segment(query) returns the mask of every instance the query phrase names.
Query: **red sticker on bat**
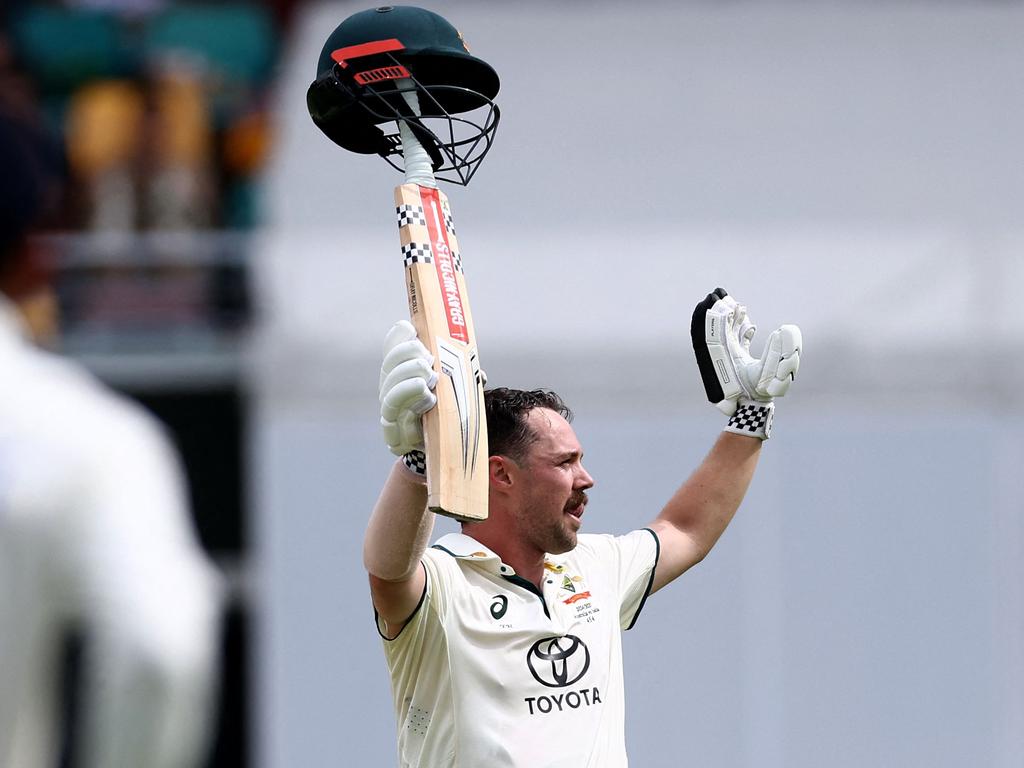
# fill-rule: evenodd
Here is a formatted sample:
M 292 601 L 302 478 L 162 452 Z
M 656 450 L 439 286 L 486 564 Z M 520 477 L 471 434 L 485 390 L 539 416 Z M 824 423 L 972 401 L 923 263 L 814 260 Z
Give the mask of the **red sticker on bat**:
M 424 187 L 419 188 L 434 258 L 433 261 L 444 303 L 450 338 L 469 343 L 462 298 L 458 283 L 447 231 L 443 223 L 443 214 L 438 190 Z

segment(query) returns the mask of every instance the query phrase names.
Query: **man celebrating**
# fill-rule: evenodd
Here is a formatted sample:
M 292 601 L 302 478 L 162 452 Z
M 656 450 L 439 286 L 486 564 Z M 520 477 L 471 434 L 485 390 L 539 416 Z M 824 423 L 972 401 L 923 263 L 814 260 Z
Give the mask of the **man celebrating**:
M 371 516 L 364 545 L 364 559 L 391 678 L 397 718 L 400 766 L 527 766 L 566 768 L 626 766 L 621 630 L 633 626 L 647 598 L 706 557 L 734 515 L 752 479 L 763 440 L 770 436 L 775 398 L 785 395 L 799 368 L 802 340 L 797 326 L 783 326 L 772 333 L 759 360 L 748 351 L 755 329 L 742 306 L 720 288 L 695 307 L 691 329 L 695 353 L 709 399 L 731 419 L 703 462 L 647 527 L 619 536 L 580 533 L 593 480 L 582 464 L 583 450 L 571 426 L 571 410 L 553 392 L 495 389 L 485 392 L 489 445 L 489 514 L 485 521 L 468 523 L 427 549 L 434 518 L 426 509 L 426 484 L 410 454 L 423 449 L 419 417 L 434 405 L 432 360 L 408 323 L 398 322 L 386 339 L 380 391 L 384 432 L 390 449 L 399 456 Z

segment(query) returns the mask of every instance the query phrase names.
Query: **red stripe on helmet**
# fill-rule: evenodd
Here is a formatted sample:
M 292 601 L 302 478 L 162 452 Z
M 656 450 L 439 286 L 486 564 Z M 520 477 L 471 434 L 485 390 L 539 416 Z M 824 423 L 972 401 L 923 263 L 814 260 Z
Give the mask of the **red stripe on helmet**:
M 405 46 L 397 39 L 390 39 L 371 42 L 333 50 L 330 57 L 345 69 L 348 60 L 398 50 L 404 50 Z

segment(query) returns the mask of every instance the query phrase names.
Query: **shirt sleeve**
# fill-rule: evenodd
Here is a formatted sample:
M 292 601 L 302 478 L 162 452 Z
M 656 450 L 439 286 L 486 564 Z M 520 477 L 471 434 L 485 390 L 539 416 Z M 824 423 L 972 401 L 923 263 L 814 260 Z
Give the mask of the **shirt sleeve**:
M 379 617 L 375 616 L 378 632 L 387 645 L 395 643 L 404 635 L 418 634 L 422 625 L 427 621 L 426 615 L 430 614 L 438 623 L 442 623 L 447 612 L 456 578 L 461 576 L 455 558 L 443 551 L 430 547 L 425 551 L 421 561 L 421 566 L 426 574 L 423 594 L 412 614 L 395 637 L 389 638 L 382 629 Z M 405 645 L 408 640 L 404 640 L 397 645 Z M 411 626 L 412 630 L 405 632 Z
M 452 707 L 448 682 L 449 654 L 444 622 L 461 574 L 456 559 L 444 551 L 428 548 L 422 559 L 426 580 L 423 596 L 413 615 L 393 639 L 382 637 L 385 658 L 388 666 L 399 731 L 399 754 L 415 753 L 419 727 L 406 727 L 406 723 L 415 723 L 423 713 L 451 711 Z
M 590 557 L 596 561 L 618 596 L 620 625 L 622 629 L 630 629 L 635 623 L 650 592 L 660 551 L 660 541 L 653 530 L 645 528 L 636 530 L 622 536 L 601 535 L 580 536 L 580 545 L 587 549 Z
M 660 542 L 655 532 L 650 529 L 642 529 L 614 539 L 619 548 L 620 575 L 620 626 L 625 630 L 631 629 L 639 617 L 651 589 L 660 552 Z

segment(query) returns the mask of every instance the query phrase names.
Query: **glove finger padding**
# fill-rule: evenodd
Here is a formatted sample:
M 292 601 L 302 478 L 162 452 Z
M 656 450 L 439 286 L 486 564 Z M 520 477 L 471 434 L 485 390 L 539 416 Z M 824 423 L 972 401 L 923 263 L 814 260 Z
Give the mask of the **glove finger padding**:
M 407 380 L 421 380 L 425 385 L 427 391 L 433 390 L 438 379 L 437 373 L 432 368 L 431 355 L 426 357 L 407 360 L 396 365 L 383 379 L 380 386 L 379 395 L 382 401 L 389 392 L 400 383 Z M 422 413 L 429 409 L 434 404 L 431 403 L 417 412 Z
M 410 378 L 398 382 L 384 393 L 380 405 L 381 418 L 386 421 L 396 421 L 407 411 L 417 418 L 430 409 L 436 402 L 436 397 L 427 386 L 426 382 L 420 378 Z
M 747 308 L 742 305 L 735 305 L 735 314 L 732 320 L 732 325 L 736 328 L 736 333 L 740 346 L 744 349 L 749 351 L 750 346 L 752 339 L 756 332 L 757 327 L 747 314 Z M 728 306 L 729 302 L 733 302 L 732 297 L 727 297 L 722 301 Z
M 396 455 L 402 456 L 413 451 L 423 451 L 424 446 L 421 417 L 410 411 L 401 412 L 395 421 L 387 421 L 382 418 L 381 425 L 389 450 Z
M 785 395 L 799 368 L 802 339 L 800 329 L 794 325 L 783 325 L 770 335 L 760 361 L 760 370 L 754 390 L 755 398 L 765 400 Z
M 391 452 L 397 455 L 401 455 L 406 452 L 400 449 L 405 448 L 400 426 L 395 422 L 381 419 L 381 425 L 386 444 Z
M 400 320 L 395 322 L 386 334 L 383 345 L 383 353 L 385 357 L 395 347 L 401 343 L 418 338 L 414 327 L 408 320 Z
M 392 348 L 385 350 L 385 354 L 381 368 L 380 385 L 383 389 L 384 380 L 395 368 L 404 363 L 415 360 L 425 361 L 428 368 L 433 366 L 434 359 L 428 350 L 418 339 L 414 339 L 402 341 Z
M 385 440 L 391 452 L 400 456 L 423 449 L 422 415 L 435 406 L 437 399 L 432 391 L 437 381 L 437 375 L 433 368 L 433 357 L 417 337 L 414 327 L 406 321 L 399 321 L 389 330 L 384 343 L 384 359 L 380 370 L 379 393 L 381 425 Z

